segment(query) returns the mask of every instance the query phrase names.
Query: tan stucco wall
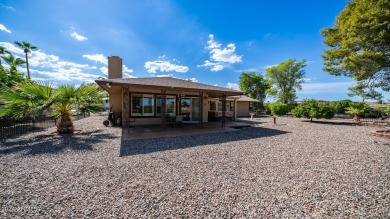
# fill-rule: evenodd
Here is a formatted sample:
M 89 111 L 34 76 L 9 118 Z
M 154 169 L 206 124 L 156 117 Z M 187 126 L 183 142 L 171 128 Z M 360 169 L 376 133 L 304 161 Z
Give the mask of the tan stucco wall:
M 249 111 L 249 102 L 245 102 L 239 101 L 241 102 L 237 102 L 237 116 L 239 117 L 246 116 L 250 116 Z
M 130 121 L 130 125 L 146 125 L 161 124 L 161 118 L 131 118 Z
M 112 107 L 112 111 L 115 112 L 123 111 L 122 110 L 122 94 L 121 90 L 116 90 L 109 93 L 110 97 L 109 99 L 110 101 L 110 106 Z

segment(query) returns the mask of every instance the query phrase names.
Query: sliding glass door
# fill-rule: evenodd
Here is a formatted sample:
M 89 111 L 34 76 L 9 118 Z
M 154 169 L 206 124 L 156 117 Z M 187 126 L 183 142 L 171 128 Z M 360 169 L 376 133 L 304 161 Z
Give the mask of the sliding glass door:
M 200 99 L 197 97 L 190 97 L 186 98 L 181 98 L 180 103 L 181 114 L 184 115 L 185 120 L 189 121 L 190 122 L 199 122 L 200 120 Z

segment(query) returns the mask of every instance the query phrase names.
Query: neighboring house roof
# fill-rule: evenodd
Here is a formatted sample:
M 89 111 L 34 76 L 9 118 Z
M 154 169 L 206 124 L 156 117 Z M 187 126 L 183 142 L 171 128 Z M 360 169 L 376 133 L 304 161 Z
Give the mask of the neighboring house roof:
M 239 99 L 236 100 L 239 102 L 260 102 L 259 100 L 248 97 L 244 95 L 240 95 L 242 96 L 234 96 Z
M 131 87 L 151 87 L 163 89 L 178 89 L 189 90 L 208 91 L 221 93 L 225 93 L 228 95 L 238 95 L 243 94 L 243 92 L 226 88 L 215 86 L 194 82 L 188 80 L 184 80 L 170 77 L 150 77 L 148 78 L 121 78 L 115 79 L 95 80 L 100 85 L 104 85 L 110 83 L 113 85 L 131 85 Z

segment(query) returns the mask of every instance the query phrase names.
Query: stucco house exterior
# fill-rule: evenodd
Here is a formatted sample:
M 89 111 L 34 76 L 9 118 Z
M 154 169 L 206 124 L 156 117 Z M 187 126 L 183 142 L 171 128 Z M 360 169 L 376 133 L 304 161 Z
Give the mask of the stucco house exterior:
M 212 121 L 210 117 L 221 119 L 223 125 L 228 118 L 234 120 L 237 116 L 246 115 L 246 108 L 242 104 L 249 101 L 239 101 L 243 94 L 243 92 L 226 88 L 193 82 L 191 81 L 168 77 L 132 78 L 122 78 L 122 59 L 117 56 L 108 57 L 108 79 L 96 80 L 96 83 L 109 93 L 109 101 L 113 112 L 120 112 L 122 116 L 122 126 L 135 125 L 141 125 L 160 124 L 165 125 L 167 116 L 182 116 L 186 122 L 201 123 Z M 245 109 L 238 112 L 237 107 Z M 248 116 L 249 114 L 249 102 L 248 104 Z

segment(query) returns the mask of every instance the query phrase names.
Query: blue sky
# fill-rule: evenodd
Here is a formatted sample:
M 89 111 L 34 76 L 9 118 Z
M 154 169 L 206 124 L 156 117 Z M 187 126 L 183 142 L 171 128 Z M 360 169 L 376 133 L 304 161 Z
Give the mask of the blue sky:
M 125 77 L 171 76 L 223 87 L 237 88 L 239 77 L 243 71 L 255 71 L 264 74 L 266 68 L 290 59 L 307 59 L 306 76 L 302 91 L 298 91 L 298 99 L 312 98 L 326 100 L 349 99 L 360 100 L 360 98 L 349 98 L 347 88 L 353 85 L 354 81 L 349 78 L 331 76 L 322 70 L 323 64 L 321 56 L 325 47 L 319 30 L 333 26 L 335 17 L 345 6 L 347 0 L 311 1 L 307 0 L 287 1 L 283 0 L 267 1 L 250 1 L 216 0 L 210 1 L 188 0 L 147 0 L 143 1 L 131 0 L 99 0 L 95 1 L 79 0 L 54 1 L 48 0 L 23 1 L 19 0 L 0 0 L 0 44 L 16 55 L 24 57 L 22 51 L 13 46 L 13 41 L 26 41 L 40 48 L 30 55 L 30 66 L 32 79 L 45 80 L 60 84 L 79 84 L 93 81 L 107 71 L 107 56 L 118 55 L 123 59 Z M 390 98 L 389 92 L 384 94 L 386 100 Z M 26 72 L 23 67 L 19 71 Z

